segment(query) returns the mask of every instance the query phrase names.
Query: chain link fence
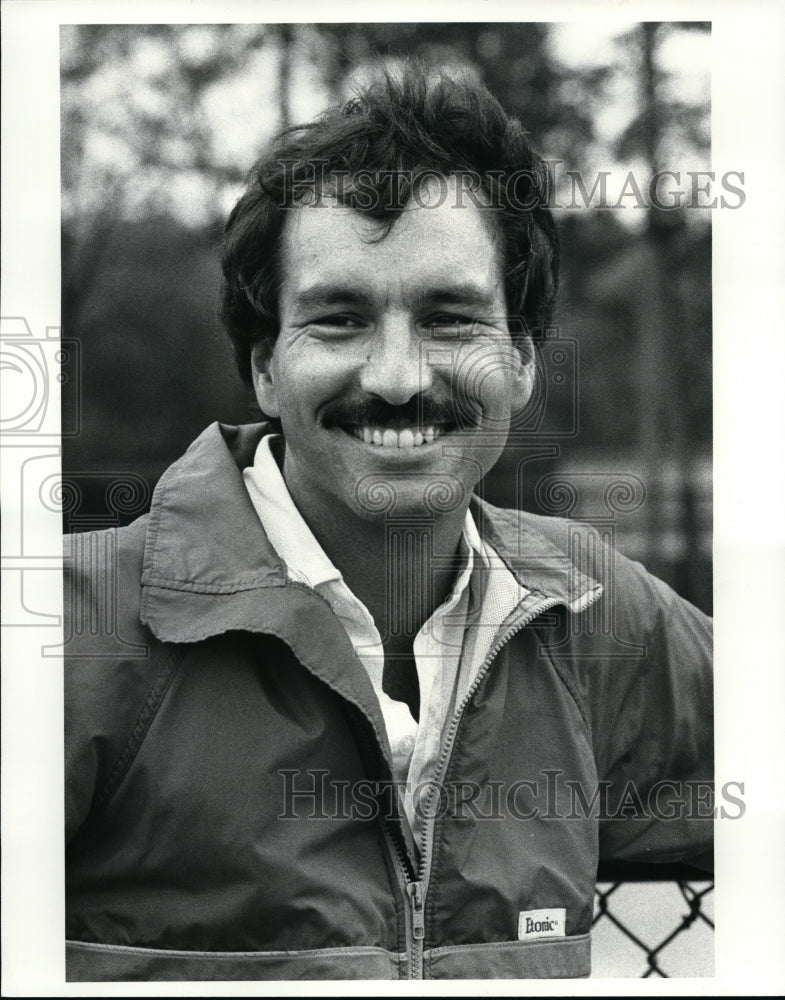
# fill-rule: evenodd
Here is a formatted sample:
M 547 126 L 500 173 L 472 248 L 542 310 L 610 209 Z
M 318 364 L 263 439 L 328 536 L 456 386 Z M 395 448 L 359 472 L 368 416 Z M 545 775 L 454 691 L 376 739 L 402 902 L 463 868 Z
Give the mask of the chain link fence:
M 592 973 L 593 977 L 710 977 L 714 975 L 714 883 L 709 876 L 677 868 L 650 871 L 635 869 L 621 873 L 612 869 L 600 872 L 595 895 L 595 915 L 593 923 L 593 950 Z

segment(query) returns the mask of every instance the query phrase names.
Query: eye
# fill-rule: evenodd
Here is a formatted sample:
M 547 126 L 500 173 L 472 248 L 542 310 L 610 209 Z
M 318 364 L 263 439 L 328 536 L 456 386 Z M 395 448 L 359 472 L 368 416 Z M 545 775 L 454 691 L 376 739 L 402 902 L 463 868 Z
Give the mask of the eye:
M 317 318 L 311 321 L 313 325 L 327 326 L 346 327 L 348 328 L 361 325 L 360 321 L 354 317 L 343 314 L 336 314 Z
M 451 313 L 442 313 L 434 316 L 427 321 L 426 325 L 433 336 L 450 337 L 466 336 L 470 333 L 476 322 L 474 318 L 465 314 Z
M 309 326 L 317 329 L 326 333 L 331 333 L 337 336 L 343 335 L 348 336 L 359 330 L 363 329 L 365 325 L 361 318 L 348 314 L 329 314 L 312 319 L 308 323 Z

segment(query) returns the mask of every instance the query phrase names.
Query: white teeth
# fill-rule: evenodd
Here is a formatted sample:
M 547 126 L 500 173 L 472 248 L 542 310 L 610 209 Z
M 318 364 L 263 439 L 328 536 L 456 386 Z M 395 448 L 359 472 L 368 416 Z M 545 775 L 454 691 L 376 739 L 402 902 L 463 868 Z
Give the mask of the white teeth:
M 380 447 L 405 449 L 415 447 L 419 447 L 426 443 L 430 444 L 441 435 L 434 427 L 430 426 L 424 430 L 407 428 L 397 431 L 390 428 L 385 429 L 368 427 L 356 428 L 353 432 L 356 437 L 365 443 Z

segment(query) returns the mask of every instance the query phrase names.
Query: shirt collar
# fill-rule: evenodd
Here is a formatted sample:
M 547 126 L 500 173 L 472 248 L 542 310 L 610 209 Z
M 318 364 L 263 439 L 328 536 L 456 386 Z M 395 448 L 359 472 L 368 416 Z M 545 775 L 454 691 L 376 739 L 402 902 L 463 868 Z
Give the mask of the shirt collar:
M 269 540 L 288 570 L 290 576 L 315 588 L 323 584 L 341 579 L 341 574 L 324 552 L 294 503 L 270 446 L 280 436 L 269 434 L 262 437 L 256 449 L 253 464 L 243 471 L 244 481 L 254 507 Z

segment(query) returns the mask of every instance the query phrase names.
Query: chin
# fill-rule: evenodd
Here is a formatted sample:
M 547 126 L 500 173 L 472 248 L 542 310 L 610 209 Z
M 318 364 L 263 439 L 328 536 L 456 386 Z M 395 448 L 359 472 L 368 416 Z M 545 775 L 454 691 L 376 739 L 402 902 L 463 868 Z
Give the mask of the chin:
M 359 516 L 366 520 L 408 517 L 421 517 L 428 520 L 464 509 L 472 492 L 458 476 L 450 472 L 419 472 L 401 469 L 369 472 L 358 480 L 354 493 L 354 508 Z

